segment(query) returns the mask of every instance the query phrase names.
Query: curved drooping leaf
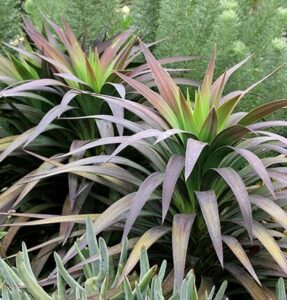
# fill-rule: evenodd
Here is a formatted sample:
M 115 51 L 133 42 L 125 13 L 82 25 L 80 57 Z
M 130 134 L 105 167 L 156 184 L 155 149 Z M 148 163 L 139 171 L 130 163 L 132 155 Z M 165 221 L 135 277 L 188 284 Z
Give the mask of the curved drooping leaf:
M 287 106 L 287 100 L 283 99 L 285 100 L 279 100 L 270 102 L 262 105 L 254 109 L 245 116 L 244 117 L 240 119 L 239 124 L 246 125 L 248 125 L 271 114 L 277 110 L 286 106 Z
M 164 176 L 162 194 L 162 222 L 164 222 L 166 215 L 168 211 L 176 183 L 180 174 L 184 167 L 185 163 L 184 158 L 183 156 L 173 155 L 169 160 L 168 165 L 167 163 L 166 170 Z
M 127 237 L 130 230 L 136 219 L 140 213 L 144 205 L 149 199 L 152 194 L 158 186 L 162 183 L 163 179 L 163 174 L 159 173 L 160 172 L 155 172 L 148 176 L 141 185 L 138 190 L 134 198 L 129 211 L 125 225 L 124 231 L 122 239 L 124 239 Z
M 259 285 L 261 285 L 259 280 L 251 264 L 249 259 L 239 241 L 235 238 L 231 236 L 223 235 L 222 238 L 223 242 L 229 247 L 234 254 L 239 260 L 242 264 L 248 271 L 254 279 Z
M 201 153 L 207 144 L 196 140 L 191 138 L 190 137 L 187 141 L 186 151 L 185 158 L 185 180 L 187 180 L 191 173 Z
M 212 191 L 206 191 L 202 192 L 196 192 L 196 196 L 202 212 L 206 225 L 216 253 L 221 265 L 223 266 L 223 252 L 222 239 L 220 221 L 217 200 L 215 193 Z
M 214 169 L 226 182 L 227 183 L 234 194 L 239 205 L 245 224 L 247 230 L 250 238 L 252 241 L 252 212 L 251 205 L 248 193 L 245 186 L 244 182 L 239 175 L 235 170 L 229 167 L 227 168 L 218 168 Z
M 183 280 L 185 271 L 185 266 L 188 244 L 192 226 L 195 218 L 195 214 L 176 214 L 173 219 L 172 232 L 172 246 L 173 252 L 174 274 L 174 292 L 179 290 Z
M 125 275 L 126 277 L 134 267 L 139 260 L 140 258 L 141 251 L 143 247 L 147 250 L 152 245 L 157 241 L 164 235 L 170 231 L 170 229 L 166 227 L 158 226 L 150 229 L 143 234 L 137 242 L 132 251 L 125 266 L 121 276 L 118 281 L 118 286 L 123 280 Z
M 270 178 L 262 162 L 257 155 L 248 150 L 236 147 L 232 148 L 232 149 L 240 155 L 245 158 L 262 180 L 265 185 L 270 192 L 273 197 L 275 198 L 274 191 L 274 189 Z

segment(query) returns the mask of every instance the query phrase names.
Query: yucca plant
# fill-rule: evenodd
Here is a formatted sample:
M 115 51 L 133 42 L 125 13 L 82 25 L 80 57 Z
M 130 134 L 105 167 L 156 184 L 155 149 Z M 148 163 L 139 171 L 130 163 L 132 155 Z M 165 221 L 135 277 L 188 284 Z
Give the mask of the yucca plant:
M 131 191 L 132 187 L 127 185 L 120 177 L 126 172 L 112 161 L 104 168 L 101 176 L 92 174 L 89 169 L 63 175 L 51 178 L 44 182 L 27 183 L 35 174 L 61 165 L 65 159 L 57 159 L 51 164 L 49 159 L 78 147 L 92 140 L 112 138 L 112 142 L 122 139 L 123 126 L 119 125 L 114 128 L 110 121 L 100 120 L 96 123 L 85 116 L 96 114 L 112 115 L 121 118 L 124 114 L 124 107 L 107 103 L 98 97 L 94 97 L 91 93 L 98 93 L 125 97 L 125 90 L 115 72 L 117 70 L 134 76 L 142 82 L 150 85 L 154 85 L 147 64 L 133 63 L 133 59 L 139 55 L 141 51 L 132 32 L 124 32 L 114 38 L 87 49 L 82 48 L 69 26 L 64 23 L 64 30 L 49 20 L 45 22 L 43 33 L 38 32 L 29 21 L 25 20 L 25 28 L 31 44 L 24 43 L 23 47 L 15 48 L 16 54 L 0 58 L 0 79 L 1 83 L 0 100 L 0 116 L 1 120 L 0 137 L 0 165 L 1 169 L 0 198 L 0 208 L 3 215 L 2 223 L 7 223 L 6 216 L 10 216 L 7 221 L 20 223 L 32 218 L 41 218 L 57 217 L 53 221 L 39 220 L 44 225 L 43 230 L 22 231 L 21 239 L 29 240 L 29 247 L 43 243 L 44 248 L 56 247 L 61 242 L 67 242 L 75 223 L 82 223 L 86 213 L 96 214 L 102 212 L 111 202 L 98 200 L 98 197 L 116 198 Z M 2 244 L 2 255 L 6 254 L 7 250 L 14 243 L 14 250 L 18 250 L 15 237 L 20 228 L 10 228 Z M 110 154 L 114 149 L 114 145 L 110 145 L 89 153 L 85 157 L 98 155 L 106 152 Z M 162 64 L 191 59 L 190 57 L 161 59 Z M 121 161 L 125 165 L 130 164 L 140 170 L 145 170 L 141 166 L 130 161 L 115 158 L 117 162 Z M 81 154 L 68 159 L 71 162 L 83 158 Z M 42 249 L 47 260 L 50 252 Z M 103 184 L 107 187 L 99 192 L 95 193 Z M 38 238 L 30 239 L 29 234 L 36 234 Z M 60 228 L 50 225 L 61 222 Z M 50 237 L 53 237 L 50 244 L 45 244 Z M 111 175 L 117 174 L 117 181 Z M 64 116 L 60 121 L 59 116 Z M 43 258 L 42 265 L 46 262 Z M 13 209 L 17 210 L 15 215 Z
M 287 100 L 274 101 L 259 107 L 248 113 L 242 112 L 234 112 L 236 106 L 242 99 L 257 83 L 243 91 L 235 91 L 223 96 L 224 86 L 229 78 L 247 59 L 228 70 L 213 82 L 213 74 L 215 66 L 215 51 L 212 56 L 203 81 L 195 96 L 195 100 L 191 101 L 189 94 L 185 96 L 167 72 L 160 65 L 146 47 L 142 43 L 142 48 L 153 77 L 157 85 L 158 93 L 133 78 L 122 73 L 117 73 L 125 82 L 145 98 L 139 103 L 107 96 L 92 95 L 112 104 L 124 107 L 139 117 L 141 121 L 133 121 L 112 116 L 98 115 L 88 117 L 97 120 L 108 120 L 126 128 L 127 132 L 133 132 L 132 136 L 122 136 L 114 142 L 120 144 L 111 155 L 98 156 L 80 160 L 43 172 L 27 181 L 40 180 L 58 174 L 77 171 L 85 169 L 94 174 L 100 174 L 112 162 L 123 166 L 122 158 L 130 158 L 121 174 L 113 173 L 108 175 L 122 181 L 133 191 L 117 201 L 96 218 L 94 225 L 97 233 L 115 224 L 124 223 L 123 241 L 131 231 L 136 236 L 142 233 L 145 247 L 149 247 L 164 236 L 163 250 L 169 244 L 169 250 L 164 255 L 172 255 L 175 269 L 175 290 L 179 288 L 186 267 L 194 267 L 196 274 L 213 278 L 214 282 L 227 278 L 240 282 L 254 299 L 275 298 L 273 291 L 278 277 L 287 277 L 287 263 L 284 251 L 286 240 L 283 230 L 287 228 L 286 201 L 286 167 L 286 138 L 264 129 L 276 126 L 287 126 L 285 121 L 264 121 L 264 117 L 278 109 L 286 106 Z M 87 143 L 59 157 L 63 158 L 108 144 L 113 143 L 113 139 L 109 138 Z M 170 239 L 169 230 L 147 234 L 149 228 L 163 224 L 172 230 Z M 64 256 L 64 263 L 76 254 L 74 247 Z M 131 161 L 141 161 L 141 168 L 132 166 Z M 81 239 L 82 248 L 86 243 L 84 235 Z M 132 152 L 126 148 L 130 146 L 138 150 Z M 132 268 L 127 268 L 124 273 L 128 274 Z M 98 163 L 99 169 L 90 167 Z M 118 156 L 123 150 L 123 157 Z
M 89 218 L 87 221 L 87 245 L 89 246 L 81 251 L 76 245 L 78 252 L 78 257 L 75 265 L 67 270 L 64 266 L 59 255 L 54 253 L 56 265 L 56 276 L 39 281 L 34 274 L 30 263 L 26 246 L 23 244 L 22 252 L 19 252 L 16 257 L 16 268 L 11 267 L 2 259 L 0 259 L 1 281 L 1 289 L 2 299 L 115 299 L 151 299 L 155 300 L 168 299 L 193 300 L 200 299 L 213 299 L 220 300 L 225 298 L 224 294 L 227 284 L 225 281 L 222 285 L 215 296 L 215 287 L 200 286 L 199 293 L 196 287 L 194 274 L 192 270 L 187 274 L 180 288 L 180 293 L 172 293 L 173 280 L 172 276 L 166 276 L 167 268 L 167 262 L 163 261 L 158 269 L 156 265 L 151 267 L 146 249 L 142 247 L 140 256 L 139 273 L 135 272 L 130 277 L 125 277 L 122 283 L 118 282 L 127 262 L 128 252 L 134 245 L 134 240 L 124 242 L 115 246 L 108 248 L 103 238 L 96 240 L 92 222 Z M 284 286 L 284 282 L 279 283 Z M 130 256 L 134 253 L 133 249 Z

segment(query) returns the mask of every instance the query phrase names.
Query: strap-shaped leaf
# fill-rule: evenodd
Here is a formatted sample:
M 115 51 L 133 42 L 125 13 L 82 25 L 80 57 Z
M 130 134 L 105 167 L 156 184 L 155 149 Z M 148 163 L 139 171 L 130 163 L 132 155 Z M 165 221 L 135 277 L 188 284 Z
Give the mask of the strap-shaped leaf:
M 216 135 L 217 133 L 218 124 L 218 120 L 217 113 L 214 107 L 212 107 L 212 108 L 209 112 L 202 126 L 198 138 L 199 136 L 199 140 L 206 142 L 211 142 Z
M 176 214 L 173 219 L 172 234 L 172 248 L 173 252 L 174 274 L 174 291 L 178 291 L 181 287 L 184 276 L 186 257 L 189 239 L 191 231 L 192 226 L 195 218 L 195 214 Z
M 118 76 L 132 87 L 140 94 L 148 100 L 153 106 L 156 109 L 167 119 L 171 117 L 176 119 L 174 114 L 172 110 L 160 95 L 156 93 L 141 83 L 123 74 L 116 72 L 117 76 Z
M 287 106 L 287 100 L 283 99 L 284 100 L 279 100 L 270 102 L 262 105 L 256 108 L 251 111 L 246 115 L 242 118 L 240 119 L 239 124 L 246 125 L 248 125 L 271 114 L 277 110 L 286 106 Z
M 214 139 L 210 145 L 211 149 L 216 149 L 223 146 L 228 145 L 233 145 L 237 141 L 246 135 L 251 132 L 251 130 L 241 125 L 235 125 L 233 126 L 228 128 L 220 132 Z
M 127 147 L 131 145 L 140 140 L 152 137 L 156 137 L 161 133 L 159 130 L 155 129 L 148 129 L 143 131 L 142 131 L 133 135 L 129 137 L 122 143 L 117 147 L 115 151 L 111 154 L 110 159 L 117 155 L 119 153 Z
M 218 208 L 217 199 L 214 191 L 204 191 L 202 192 L 196 192 L 196 196 L 202 212 L 208 231 L 214 247 L 215 251 L 223 268 L 223 251 L 221 231 L 220 220 Z
M 191 138 L 189 138 L 187 142 L 187 145 L 185 157 L 185 180 L 187 180 L 191 173 L 202 151 L 207 144 L 196 140 Z
M 179 90 L 179 89 L 171 77 L 168 73 L 160 64 L 155 58 L 145 45 L 141 42 L 141 47 L 150 69 L 158 88 L 160 93 L 162 97 L 169 105 L 173 110 L 175 112 L 177 108 L 177 104 L 176 100 L 179 96 L 180 91 Z
M 62 109 L 60 105 L 56 105 L 58 106 L 53 107 L 42 119 L 39 123 L 31 133 L 26 141 L 25 145 L 23 146 L 27 146 L 30 143 L 43 132 L 47 130 L 48 129 L 50 124 L 60 115 L 64 112 L 65 112 L 72 109 L 72 107 L 67 106 L 63 108 Z
M 125 225 L 123 236 L 122 240 L 126 239 L 127 236 L 134 223 L 141 211 L 143 207 L 150 197 L 156 188 L 162 183 L 163 179 L 163 174 L 159 173 L 160 172 L 155 172 L 148 176 L 141 185 L 138 190 L 135 196 L 131 205 L 127 219 Z
M 264 300 L 273 299 L 270 297 L 271 296 L 266 294 L 266 290 L 263 290 L 248 273 L 238 266 L 234 264 L 226 264 L 225 268 L 243 285 L 252 297 L 254 299 L 260 299 Z
M 164 222 L 164 220 L 168 211 L 176 183 L 180 174 L 184 167 L 185 163 L 184 157 L 183 156 L 173 155 L 170 159 L 167 165 L 164 177 L 163 185 L 162 198 L 162 222 Z
M 140 238 L 134 247 L 127 261 L 123 271 L 120 278 L 119 277 L 118 285 L 122 282 L 125 276 L 127 276 L 137 263 L 139 260 L 141 255 L 141 251 L 143 247 L 147 250 L 157 241 L 164 235 L 170 231 L 170 229 L 166 227 L 158 226 L 153 228 L 152 228 L 145 232 Z
M 224 180 L 229 186 L 234 194 L 238 203 L 243 217 L 244 223 L 248 232 L 250 238 L 252 241 L 252 212 L 251 205 L 248 193 L 244 182 L 239 175 L 234 169 L 230 168 L 218 168 L 214 169 Z
M 250 198 L 251 202 L 269 214 L 275 220 L 280 224 L 287 230 L 287 213 L 273 201 L 267 198 L 260 196 L 255 195 L 251 195 Z
M 223 235 L 222 238 L 223 242 L 229 247 L 234 254 L 239 260 L 242 264 L 248 271 L 254 279 L 259 285 L 261 285 L 259 280 L 251 264 L 249 259 L 240 243 L 239 243 L 237 239 L 231 236 Z
M 247 161 L 262 180 L 265 185 L 274 198 L 275 198 L 274 189 L 270 178 L 267 171 L 266 170 L 264 165 L 258 156 L 246 149 L 238 148 L 232 148 L 232 149 L 247 160 Z
M 258 239 L 270 254 L 278 264 L 284 272 L 286 275 L 287 273 L 287 261 L 285 256 L 277 243 L 270 233 L 265 229 L 265 227 L 257 222 L 253 222 L 253 232 L 254 236 Z

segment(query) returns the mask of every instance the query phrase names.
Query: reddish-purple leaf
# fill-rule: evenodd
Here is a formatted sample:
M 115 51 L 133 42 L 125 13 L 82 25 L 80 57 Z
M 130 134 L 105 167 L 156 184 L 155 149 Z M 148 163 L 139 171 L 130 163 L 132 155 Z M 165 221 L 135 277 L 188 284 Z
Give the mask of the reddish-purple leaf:
M 283 226 L 286 231 L 287 229 L 287 215 L 285 211 L 278 205 L 274 201 L 270 200 L 270 199 L 255 195 L 251 195 L 250 198 L 251 202 L 263 210 L 271 216 L 277 222 Z
M 207 144 L 196 140 L 191 138 L 189 138 L 187 142 L 187 145 L 185 157 L 185 180 L 187 180 L 191 173 L 202 151 Z
M 143 207 L 157 187 L 162 183 L 163 179 L 163 174 L 159 173 L 160 172 L 155 172 L 148 176 L 139 188 L 134 198 L 126 221 L 123 235 L 122 240 L 124 240 L 128 235 L 132 227 L 132 226 L 140 213 Z
M 114 157 L 115 156 L 127 147 L 134 144 L 134 143 L 146 138 L 157 137 L 162 132 L 156 129 L 148 129 L 143 131 L 142 131 L 133 135 L 129 137 L 121 144 L 117 147 L 115 151 L 111 154 L 110 158 Z
M 237 172 L 233 169 L 228 167 L 229 168 L 218 168 L 214 169 L 224 180 L 227 183 L 234 194 L 238 203 L 243 217 L 244 223 L 248 232 L 250 238 L 252 241 L 252 212 L 251 205 L 248 193 L 244 182 Z
M 196 196 L 202 212 L 208 231 L 214 247 L 216 253 L 222 267 L 223 267 L 223 251 L 221 231 L 220 220 L 218 208 L 217 199 L 214 191 L 204 191 L 202 192 L 196 192 Z
M 173 155 L 169 160 L 166 169 L 164 177 L 162 195 L 162 222 L 164 222 L 164 220 L 168 211 L 172 197 L 175 187 L 177 181 L 181 172 L 183 169 L 185 164 L 185 160 L 183 156 Z
M 274 189 L 270 178 L 267 171 L 266 170 L 264 165 L 258 156 L 256 155 L 250 151 L 245 149 L 235 147 L 231 147 L 232 149 L 247 160 L 247 161 L 262 180 L 273 197 L 275 198 Z
M 189 239 L 191 233 L 191 229 L 196 215 L 194 214 L 176 214 L 173 219 L 172 232 L 172 249 L 173 253 L 174 275 L 174 291 L 178 291 L 181 287 L 185 272 L 185 265 Z
M 73 108 L 68 106 L 67 106 L 63 108 L 59 105 L 58 105 L 54 107 L 42 118 L 42 119 L 32 132 L 26 142 L 24 146 L 25 147 L 30 143 L 38 136 L 47 129 L 50 124 L 61 114 L 64 112 L 69 110 Z
M 287 106 L 287 100 L 283 99 L 285 100 L 281 100 L 273 101 L 269 102 L 258 107 L 249 112 L 247 115 L 240 119 L 239 124 L 246 125 L 248 125 L 253 122 L 263 118 L 271 114 L 277 110 L 286 106 Z

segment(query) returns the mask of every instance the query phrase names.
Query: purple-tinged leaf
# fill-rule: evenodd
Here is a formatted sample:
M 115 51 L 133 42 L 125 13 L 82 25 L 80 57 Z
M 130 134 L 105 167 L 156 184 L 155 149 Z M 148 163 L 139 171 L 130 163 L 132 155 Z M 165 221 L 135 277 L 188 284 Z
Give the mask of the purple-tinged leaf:
M 176 184 L 181 172 L 183 169 L 185 164 L 185 160 L 183 156 L 173 155 L 169 160 L 166 169 L 164 177 L 162 193 L 162 224 L 164 221 L 169 208 L 172 197 Z
M 177 57 L 171 57 L 160 59 L 158 59 L 158 63 L 161 65 L 175 63 L 187 61 L 190 61 L 198 58 L 199 57 L 191 56 L 181 56 Z M 137 76 L 144 71 L 149 69 L 149 68 L 148 64 L 143 64 L 137 67 L 132 71 L 129 74 L 130 77 L 133 77 Z
M 269 296 L 271 295 L 267 295 L 266 290 L 263 290 L 250 275 L 241 268 L 238 266 L 234 264 L 226 264 L 225 268 L 243 285 L 252 297 L 254 299 L 269 300 L 274 298 Z
M 287 261 L 285 256 L 278 245 L 276 241 L 266 229 L 265 227 L 257 222 L 253 222 L 253 232 L 254 236 L 258 239 L 270 254 L 278 264 L 281 268 L 284 273 L 287 274 Z
M 157 187 L 163 182 L 163 174 L 159 173 L 160 172 L 155 172 L 148 176 L 143 182 L 139 188 L 134 198 L 126 221 L 123 235 L 122 240 L 124 240 L 128 235 L 132 227 L 132 226 L 140 213 L 143 207 Z
M 42 119 L 39 123 L 31 133 L 29 137 L 25 143 L 24 146 L 25 147 L 30 143 L 38 136 L 47 129 L 50 124 L 61 114 L 64 112 L 69 110 L 73 108 L 72 107 L 67 106 L 63 108 L 59 105 L 54 107 L 42 118 Z
M 275 141 L 279 141 L 285 145 L 287 145 L 287 138 L 286 138 L 283 136 L 272 132 L 264 131 L 255 131 L 258 133 L 268 136 L 272 138 L 274 138 Z
M 200 89 L 200 93 L 204 102 L 209 101 L 210 101 L 211 93 L 212 82 L 215 68 L 216 54 L 216 49 L 214 49 L 211 56 L 206 72 Z
M 44 90 L 45 92 L 45 88 L 48 86 L 65 86 L 62 82 L 52 79 L 40 79 L 36 80 L 33 80 L 26 83 L 24 83 L 15 87 L 10 88 L 1 91 L 0 94 L 0 98 L 1 96 L 4 97 L 13 96 L 13 94 L 18 92 L 29 91 L 33 90 L 38 91 Z
M 247 127 L 249 128 L 249 129 L 254 131 L 257 130 L 268 128 L 275 127 L 286 127 L 287 125 L 287 121 L 276 120 L 274 121 L 265 121 L 253 124 Z
M 284 227 L 285 230 L 287 230 L 287 213 L 278 205 L 273 201 L 267 198 L 255 195 L 251 195 L 250 198 L 251 202 L 263 210 L 271 216 L 277 222 Z
M 117 155 L 119 153 L 127 147 L 134 144 L 134 143 L 139 141 L 143 139 L 154 137 L 158 137 L 161 132 L 162 131 L 160 131 L 156 129 L 148 129 L 141 132 L 135 134 L 129 137 L 122 143 L 117 147 L 115 151 L 111 154 L 110 159 Z
M 185 180 L 187 180 L 191 173 L 201 153 L 207 144 L 196 140 L 191 138 L 190 137 L 187 141 L 187 145 L 185 157 Z
M 99 234 L 101 232 L 112 225 L 126 218 L 126 213 L 130 208 L 133 201 L 136 193 L 132 193 L 125 196 L 117 201 L 109 207 L 102 213 L 99 216 L 96 220 L 94 224 L 95 234 Z M 72 246 L 63 258 L 63 263 L 65 263 L 75 256 L 77 253 L 75 246 Z M 87 238 L 86 234 L 82 235 L 78 242 L 78 248 L 83 249 L 87 244 Z
M 222 86 L 222 91 L 224 88 L 226 83 L 232 74 L 237 70 L 245 63 L 249 60 L 251 56 L 249 56 L 242 61 L 232 67 L 224 72 L 224 73 L 217 78 L 212 85 L 212 103 L 214 100 L 214 96 L 215 98 L 218 94 L 217 90 L 218 91 L 220 90 L 220 86 Z
M 182 133 L 187 133 L 189 132 L 180 129 L 174 128 L 172 129 L 170 129 L 163 132 L 159 135 L 155 143 L 155 144 L 160 142 L 174 135 Z
M 8 147 L 6 147 L 4 151 L 0 154 L 0 162 L 1 162 L 14 151 L 24 145 L 30 136 L 31 133 L 33 132 L 34 128 L 32 128 L 30 129 L 18 136 L 10 143 Z
M 191 229 L 196 215 L 194 214 L 176 214 L 173 219 L 172 232 L 172 247 L 173 253 L 174 275 L 174 290 L 176 291 L 180 290 L 184 276 L 185 272 L 185 265 L 188 246 L 189 238 L 191 233 Z
M 131 86 L 140 94 L 148 100 L 153 106 L 156 109 L 169 121 L 170 118 L 173 117 L 175 118 L 174 113 L 171 108 L 163 98 L 158 94 L 153 91 L 152 90 L 141 83 L 121 73 L 116 72 L 117 75 Z
M 235 144 L 235 143 L 246 135 L 251 132 L 249 129 L 241 125 L 235 125 L 233 126 L 228 128 L 222 131 L 215 137 L 210 146 L 211 149 L 216 149 L 223 146 Z
M 217 199 L 214 191 L 205 191 L 201 192 L 196 192 L 196 196 L 204 218 L 206 225 L 216 253 L 222 267 L 223 267 L 223 251 L 221 231 L 220 220 L 218 208 Z
M 251 152 L 251 151 L 244 149 L 235 147 L 231 147 L 232 149 L 244 158 L 245 158 L 247 162 L 251 165 L 254 170 L 262 180 L 273 197 L 275 198 L 274 189 L 270 178 L 267 171 L 266 170 L 264 165 L 258 156 Z
M 97 95 L 97 97 L 104 100 L 110 105 L 110 104 L 114 104 L 116 106 L 120 106 L 130 111 L 152 126 L 154 128 L 158 128 L 166 130 L 169 128 L 167 124 L 164 119 L 159 116 L 156 112 L 145 106 L 139 103 L 132 101 L 121 99 L 109 96 Z
M 263 118 L 271 114 L 277 110 L 286 106 L 287 106 L 287 100 L 283 99 L 285 100 L 279 100 L 270 102 L 262 105 L 254 109 L 245 116 L 244 117 L 240 119 L 239 124 L 246 125 L 248 125 L 253 122 Z
M 220 225 L 220 221 L 218 209 L 217 199 L 214 191 L 207 191 L 203 192 L 195 192 L 196 196 L 206 224 L 214 249 L 222 267 L 223 267 L 223 252 L 221 232 Z
M 223 242 L 229 247 L 234 254 L 239 260 L 242 264 L 248 271 L 254 279 L 259 285 L 261 285 L 259 280 L 254 270 L 250 261 L 243 248 L 236 238 L 235 238 L 231 236 L 223 235 L 222 238 Z
M 214 170 L 220 175 L 229 186 L 232 191 L 233 192 L 238 203 L 243 217 L 244 223 L 250 238 L 251 241 L 252 239 L 252 220 L 253 222 L 251 205 L 248 193 L 244 182 L 237 172 L 234 169 L 230 168 L 215 168 L 217 169 L 212 169 Z
M 180 95 L 180 91 L 179 89 L 171 77 L 168 73 L 160 64 L 155 58 L 149 50 L 145 46 L 142 42 L 141 44 L 142 50 L 144 54 L 150 69 L 158 88 L 160 93 L 163 98 L 169 105 L 172 109 L 173 111 L 177 111 L 177 104 L 176 100 L 179 96 Z

